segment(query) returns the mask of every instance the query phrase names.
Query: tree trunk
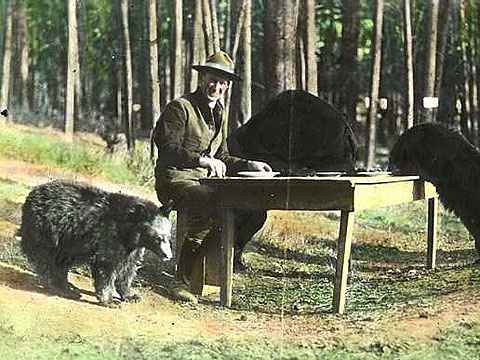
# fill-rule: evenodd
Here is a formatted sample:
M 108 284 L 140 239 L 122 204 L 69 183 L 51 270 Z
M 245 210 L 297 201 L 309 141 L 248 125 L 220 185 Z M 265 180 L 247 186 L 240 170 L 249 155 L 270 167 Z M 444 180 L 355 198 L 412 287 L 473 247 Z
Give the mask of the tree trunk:
M 245 20 L 247 2 L 248 0 L 235 0 L 232 5 L 231 14 L 231 25 L 235 27 L 232 31 L 232 37 L 231 42 L 232 46 L 230 54 L 238 69 L 239 58 L 237 55 L 241 47 L 242 31 Z M 229 115 L 229 133 L 234 131 L 242 124 L 238 121 L 241 117 L 240 110 L 241 86 L 243 86 L 237 82 L 233 82 L 233 84 L 229 89 L 225 97 L 225 108 Z M 231 96 L 233 92 L 235 96 Z
M 465 136 L 471 140 L 471 123 L 469 122 L 471 110 L 470 98 L 469 96 L 470 90 L 469 77 L 467 53 L 469 49 L 467 34 L 465 29 L 466 15 L 466 5 L 465 1 L 460 1 L 459 14 L 459 27 L 460 49 L 462 62 L 463 82 L 463 91 L 460 92 L 461 110 L 461 129 Z
M 78 64 L 78 42 L 76 6 L 77 0 L 68 0 L 68 63 L 67 72 L 66 101 L 65 124 L 64 131 L 68 137 L 73 137 L 74 131 L 75 87 L 79 73 Z
M 162 107 L 166 105 L 169 100 L 173 99 L 173 78 L 172 71 L 173 73 L 172 60 L 171 56 L 173 51 L 166 50 L 162 57 L 164 60 L 164 65 L 162 69 L 163 76 L 160 77 L 163 79 L 164 85 L 162 88 L 165 90 L 161 94 L 161 100 L 164 99 L 161 103 Z M 163 93 L 163 98 L 162 96 Z
M 29 47 L 29 34 L 27 26 L 27 21 L 26 6 L 25 2 L 17 2 L 18 10 L 17 9 L 18 23 L 19 56 L 20 60 L 19 62 L 20 74 L 20 87 L 19 92 L 20 102 L 23 112 L 27 112 L 30 110 L 29 81 L 29 70 L 30 66 Z
M 184 54 L 183 69 L 183 77 L 184 91 L 187 92 L 190 88 L 192 81 L 191 77 L 192 75 L 193 56 L 194 36 L 195 36 L 193 27 L 194 25 L 195 1 L 191 1 L 187 4 L 190 5 L 184 9 L 184 19 L 185 17 L 183 32 L 183 50 Z
M 252 0 L 245 0 L 245 16 L 242 28 L 242 47 L 241 45 L 242 52 L 241 56 L 243 63 L 241 75 L 242 79 L 241 86 L 240 111 L 240 118 L 237 120 L 242 124 L 246 123 L 250 119 L 252 111 L 251 97 L 252 93 L 252 81 L 251 46 L 252 4 Z M 238 68 L 238 61 L 237 66 Z
M 468 45 L 467 46 L 467 59 L 469 88 L 470 90 L 468 94 L 470 106 L 471 136 L 472 143 L 476 146 L 478 146 L 478 100 L 477 95 L 478 91 L 477 82 L 477 73 L 476 60 L 474 54 L 476 54 L 475 44 L 474 15 L 474 9 L 471 2 L 467 2 L 466 6 L 467 30 Z
M 480 91 L 477 89 L 480 84 L 480 77 L 478 71 L 478 66 L 480 66 L 480 38 L 479 40 L 480 34 L 480 6 L 477 1 L 476 12 L 474 16 L 476 19 L 476 27 L 474 31 L 476 31 L 473 37 L 473 44 L 475 51 L 476 56 L 473 60 L 476 65 L 476 73 L 474 79 L 474 83 L 475 81 L 477 87 L 476 90 L 476 100 L 475 98 L 476 106 L 475 104 L 476 110 L 476 116 L 477 122 L 480 122 Z M 477 124 L 477 127 L 480 127 L 480 124 Z M 478 147 L 478 142 L 477 145 Z
M 86 5 L 84 0 L 77 0 L 77 39 L 78 55 L 76 59 L 77 62 L 76 66 L 78 70 L 76 77 L 75 88 L 75 121 L 77 125 L 82 123 L 84 119 L 84 111 L 85 99 L 84 95 L 85 77 L 85 72 L 84 70 L 87 64 L 85 56 L 86 38 Z
M 265 59 L 269 59 L 264 64 L 265 68 L 264 72 L 268 98 L 272 98 L 284 90 L 296 88 L 295 73 L 295 42 L 298 14 L 298 0 L 265 0 L 264 5 L 264 43 Z
M 214 45 L 213 37 L 212 20 L 210 4 L 209 0 L 203 0 L 202 3 L 203 21 L 203 25 L 205 37 L 205 41 L 207 50 L 207 54 L 208 56 L 212 54 L 213 54 L 215 48 Z
M 404 0 L 404 12 L 403 16 L 404 24 L 403 28 L 404 32 L 404 46 L 405 68 L 406 79 L 405 86 L 405 93 L 404 120 L 406 128 L 411 128 L 414 124 L 414 80 L 413 57 L 413 46 L 412 33 L 410 0 Z
M 151 45 L 150 40 L 150 18 L 149 13 L 150 9 L 149 0 L 144 0 L 139 2 L 133 15 L 135 19 L 136 26 L 131 30 L 132 38 L 133 72 L 134 95 L 134 110 L 133 123 L 138 129 L 137 119 L 140 118 L 140 124 L 143 136 L 150 131 L 155 120 L 152 116 L 152 94 L 150 50 Z M 135 104 L 141 104 L 139 109 Z
M 175 98 L 179 97 L 183 92 L 182 88 L 183 80 L 182 64 L 183 58 L 182 40 L 183 34 L 183 0 L 175 0 L 174 3 L 175 7 L 174 14 L 174 46 L 173 69 L 173 83 L 172 90 L 173 92 L 172 97 Z
M 436 64 L 437 35 L 438 27 L 438 9 L 439 5 L 438 0 L 429 0 L 428 19 L 426 29 L 426 42 L 427 44 L 424 83 L 423 98 L 430 98 L 435 97 L 435 78 L 436 74 L 435 70 Z M 435 109 L 433 108 L 423 106 L 422 115 L 423 122 L 435 122 Z
M 324 46 L 321 57 L 319 60 L 319 77 L 321 81 L 319 84 L 319 91 L 325 99 L 335 106 L 339 106 L 339 102 L 337 94 L 343 90 L 339 90 L 339 85 L 341 85 L 343 78 L 338 82 L 336 78 L 337 74 L 335 70 L 337 68 L 338 60 L 336 53 L 338 46 L 337 24 L 338 24 L 334 16 L 328 16 L 328 18 L 324 20 L 323 26 L 325 30 L 323 38 Z M 331 14 L 335 13 L 335 1 L 331 0 L 325 2 L 325 7 Z
M 122 29 L 122 37 L 123 71 L 123 98 L 124 96 L 123 106 L 124 122 L 127 140 L 127 146 L 132 152 L 135 146 L 135 141 L 133 121 L 133 84 L 132 61 L 130 37 L 129 18 L 129 5 L 128 0 L 120 0 L 121 21 Z
M 438 28 L 437 45 L 436 66 L 436 70 L 435 93 L 439 97 L 439 101 L 441 104 L 441 96 L 444 62 L 446 54 L 447 35 L 450 22 L 450 18 L 451 4 L 450 0 L 444 0 L 440 2 L 438 21 Z
M 123 68 L 122 64 L 121 49 L 121 38 L 114 37 L 110 45 L 113 53 L 108 64 L 108 70 L 106 82 L 110 89 L 104 111 L 105 115 L 105 123 L 102 130 L 103 134 L 117 134 L 121 128 L 122 109 L 121 104 L 121 69 Z M 108 27 L 114 34 L 119 34 L 121 30 L 120 23 L 120 11 L 118 11 L 119 1 L 109 3 L 109 8 Z M 91 79 L 92 83 L 86 86 L 86 94 L 91 93 L 88 89 L 92 87 L 92 84 L 96 83 L 96 79 Z M 86 100 L 87 104 L 91 100 Z
M 157 23 L 156 0 L 148 0 L 149 37 L 150 69 L 151 114 L 150 116 L 151 124 L 151 128 L 153 128 L 154 124 L 160 113 L 160 86 L 158 62 L 158 40 Z
M 215 0 L 210 0 L 211 17 L 212 31 L 212 37 L 214 52 L 220 51 L 220 41 L 218 24 L 217 17 L 217 1 Z
M 12 5 L 11 0 L 6 0 L 7 2 L 5 7 L 6 11 L 5 27 L 4 34 L 4 44 L 2 74 L 2 81 L 0 93 L 0 111 L 2 111 L 9 108 L 9 95 L 11 79 L 11 72 L 12 50 L 12 21 L 13 16 Z M 0 115 L 0 122 L 5 123 L 7 118 L 3 115 Z
M 192 64 L 202 64 L 205 60 L 206 53 L 205 44 L 205 39 L 202 28 L 202 0 L 195 0 L 195 7 L 193 27 L 193 35 L 192 58 Z M 197 87 L 198 81 L 198 71 L 191 69 L 190 68 L 191 74 L 190 91 L 195 91 Z
M 306 35 L 305 32 L 305 25 L 303 21 L 299 21 L 298 26 L 298 32 L 296 48 L 296 81 L 297 89 L 301 89 L 306 90 L 307 85 L 306 84 L 307 74 L 306 63 L 305 40 Z M 299 20 L 305 18 L 304 13 L 305 10 L 302 5 L 299 10 Z
M 372 41 L 373 46 L 372 51 L 372 64 L 370 98 L 370 105 L 368 110 L 366 134 L 365 165 L 368 169 L 375 165 L 376 132 L 377 107 L 379 96 L 381 69 L 382 37 L 383 14 L 384 2 L 383 0 L 376 0 L 375 3 L 374 28 L 374 35 Z
M 340 76 L 344 85 L 340 92 L 340 109 L 345 112 L 352 123 L 356 122 L 357 111 L 356 110 L 357 105 L 358 89 L 357 58 L 359 34 L 360 30 L 360 6 L 358 0 L 347 0 L 343 2 L 342 23 L 341 56 L 340 67 L 341 65 Z
M 124 126 L 124 124 L 126 121 L 126 117 L 124 111 L 124 100 L 123 96 L 125 85 L 124 87 L 123 64 L 122 60 L 122 66 L 119 66 L 115 75 L 116 89 L 116 93 L 117 116 L 117 120 L 114 125 L 115 133 Z
M 461 71 L 459 64 L 461 64 L 461 52 L 458 45 L 459 41 L 459 32 L 454 30 L 458 28 L 456 10 L 456 4 L 454 8 L 452 5 L 451 30 L 447 32 L 446 42 L 447 42 L 446 48 L 451 50 L 445 52 L 444 63 L 443 68 L 442 83 L 436 86 L 442 90 L 438 92 L 439 96 L 439 106 L 437 118 L 437 122 L 459 129 L 460 127 L 460 118 L 456 106 L 457 101 L 460 97 L 461 77 L 459 74 Z
M 305 40 L 304 44 L 306 72 L 305 85 L 305 90 L 315 95 L 318 95 L 317 78 L 317 70 L 316 47 L 316 34 L 315 11 L 316 0 L 304 0 L 305 18 Z
M 231 40 L 232 18 L 232 0 L 225 0 L 225 11 L 224 32 L 224 48 L 226 52 L 230 54 L 231 52 Z
M 238 49 L 239 49 L 242 32 L 243 25 L 245 20 L 246 8 L 246 0 L 234 0 L 231 9 L 231 24 L 232 28 L 231 35 L 231 45 L 230 54 L 233 60 L 235 60 L 237 56 Z

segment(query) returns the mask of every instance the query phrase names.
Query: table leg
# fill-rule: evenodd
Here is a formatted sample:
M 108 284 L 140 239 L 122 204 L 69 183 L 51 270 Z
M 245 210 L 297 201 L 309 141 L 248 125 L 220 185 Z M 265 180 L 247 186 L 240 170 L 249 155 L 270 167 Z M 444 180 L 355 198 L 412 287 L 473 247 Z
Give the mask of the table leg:
M 221 212 L 222 229 L 221 232 L 221 250 L 222 264 L 220 301 L 222 306 L 230 307 L 232 299 L 233 265 L 233 261 L 234 251 L 233 247 L 235 227 L 235 219 L 233 210 L 225 208 Z
M 438 246 L 438 211 L 439 201 L 437 197 L 427 199 L 428 203 L 428 214 L 427 237 L 427 269 L 434 269 L 436 266 L 436 253 Z
M 346 290 L 351 250 L 351 246 L 355 214 L 353 211 L 341 211 L 341 219 L 340 228 L 337 246 L 337 253 L 338 251 L 334 286 L 333 311 L 335 313 L 343 313 L 345 309 L 346 297 Z

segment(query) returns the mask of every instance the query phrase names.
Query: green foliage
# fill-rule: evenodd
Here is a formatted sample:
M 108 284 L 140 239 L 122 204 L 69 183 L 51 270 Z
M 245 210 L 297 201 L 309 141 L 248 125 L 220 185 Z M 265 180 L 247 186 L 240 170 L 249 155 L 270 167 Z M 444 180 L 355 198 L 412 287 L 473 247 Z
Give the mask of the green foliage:
M 45 165 L 55 166 L 69 171 L 104 177 L 118 183 L 132 183 L 140 184 L 151 183 L 153 172 L 148 157 L 147 145 L 140 143 L 132 157 L 119 155 L 111 155 L 106 153 L 101 145 L 95 144 L 82 145 L 81 140 L 69 142 L 61 137 L 45 137 L 46 132 L 37 131 L 25 132 L 12 128 L 4 127 L 0 134 L 0 157 L 5 157 Z
M 58 96 L 64 87 L 59 87 L 59 83 L 66 79 L 67 47 L 67 15 L 66 6 L 67 2 L 63 0 L 28 0 L 27 11 L 27 24 L 29 33 L 30 49 L 30 55 L 36 60 L 32 62 L 32 69 L 35 74 L 35 83 L 30 85 L 35 86 L 35 97 L 38 99 L 37 104 L 37 111 L 50 116 L 53 115 L 52 110 L 60 108 L 63 98 Z M 55 93 L 58 97 L 52 97 Z
M 380 208 L 364 210 L 358 214 L 358 221 L 364 226 L 370 226 L 377 229 L 381 229 L 389 231 L 398 231 L 407 234 L 413 232 L 424 232 L 426 224 L 426 206 L 424 202 L 416 202 L 400 206 L 393 206 L 386 208 Z
M 26 260 L 20 249 L 20 245 L 18 241 L 15 237 L 15 233 L 20 223 L 21 215 L 21 206 L 29 190 L 26 186 L 16 182 L 0 179 L 0 261 L 26 268 L 29 268 Z
M 29 190 L 26 186 L 16 182 L 4 179 L 0 181 L 0 201 L 8 201 L 14 203 L 18 202 L 22 202 Z
M 116 46 L 118 46 L 117 41 L 119 29 L 112 28 L 115 23 L 116 12 L 111 10 L 112 6 L 116 9 L 115 5 L 111 5 L 111 1 L 106 0 L 96 1 L 86 1 L 86 16 L 80 21 L 85 21 L 85 56 L 86 64 L 81 68 L 89 74 L 95 82 L 93 86 L 93 89 L 104 90 L 102 85 L 115 63 L 120 61 L 120 55 Z M 89 102 L 99 100 L 97 95 L 86 93 Z
M 12 237 L 7 239 L 3 239 L 0 235 L 0 261 L 16 266 L 18 266 L 24 269 L 32 270 L 32 269 L 21 249 L 20 244 L 18 240 Z
M 150 186 L 152 189 L 154 186 L 154 167 L 149 157 L 150 151 L 149 146 L 151 145 L 147 142 L 143 142 L 137 141 L 135 150 L 132 157 L 127 160 L 128 168 L 131 173 L 135 178 L 135 183 L 140 184 L 143 186 Z
M 0 219 L 2 219 L 9 222 L 18 224 L 21 216 L 20 207 L 23 201 L 14 201 L 10 199 L 18 196 L 18 194 L 11 194 L 0 198 Z M 1 182 L 0 185 L 4 185 Z

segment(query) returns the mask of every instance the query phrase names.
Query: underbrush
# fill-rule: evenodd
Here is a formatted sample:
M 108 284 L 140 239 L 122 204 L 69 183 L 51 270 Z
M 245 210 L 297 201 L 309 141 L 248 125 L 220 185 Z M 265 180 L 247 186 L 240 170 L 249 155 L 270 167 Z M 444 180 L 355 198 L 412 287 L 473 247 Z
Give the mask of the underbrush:
M 28 268 L 28 264 L 23 254 L 20 249 L 19 241 L 16 237 L 16 233 L 21 220 L 21 207 L 25 198 L 28 193 L 29 189 L 21 184 L 6 180 L 0 180 L 0 261 L 26 268 Z
M 137 141 L 135 150 L 132 154 L 128 153 L 111 154 L 105 150 L 105 144 L 100 138 L 86 134 L 78 134 L 73 141 L 69 141 L 63 134 L 51 129 L 33 128 L 16 125 L 17 126 L 0 126 L 0 157 L 5 158 L 19 160 L 40 165 L 53 166 L 61 170 L 77 173 L 87 174 L 93 176 L 102 177 L 116 183 L 124 184 L 151 185 L 153 181 L 153 168 L 149 159 L 149 143 L 142 141 Z

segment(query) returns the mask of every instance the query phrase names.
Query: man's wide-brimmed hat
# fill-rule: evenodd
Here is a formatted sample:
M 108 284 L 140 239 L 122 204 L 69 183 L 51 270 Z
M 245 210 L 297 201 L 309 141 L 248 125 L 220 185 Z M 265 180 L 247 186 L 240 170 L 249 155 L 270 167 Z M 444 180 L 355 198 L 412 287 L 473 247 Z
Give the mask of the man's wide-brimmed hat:
M 218 51 L 208 57 L 204 65 L 193 65 L 192 68 L 198 71 L 215 73 L 226 77 L 231 80 L 241 80 L 241 77 L 234 72 L 234 65 L 233 61 L 228 54 L 222 51 Z

